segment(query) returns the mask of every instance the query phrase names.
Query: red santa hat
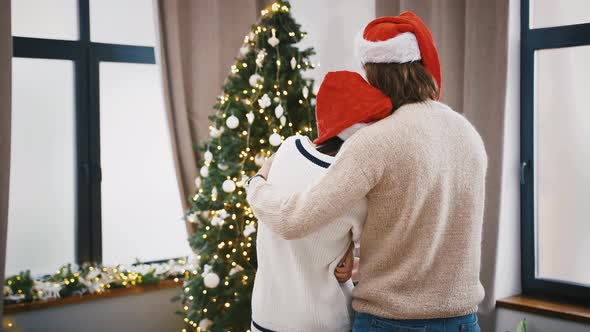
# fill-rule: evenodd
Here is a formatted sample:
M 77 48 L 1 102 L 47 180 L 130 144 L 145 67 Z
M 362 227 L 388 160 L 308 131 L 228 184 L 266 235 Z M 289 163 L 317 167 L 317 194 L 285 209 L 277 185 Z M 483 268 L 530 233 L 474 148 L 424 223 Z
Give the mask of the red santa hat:
M 333 137 L 338 136 L 345 140 L 366 124 L 377 121 L 391 114 L 392 106 L 390 98 L 364 80 L 358 73 L 346 71 L 328 72 L 321 85 L 316 98 L 316 116 L 318 132 L 318 138 L 314 140 L 314 144 L 320 144 Z
M 428 28 L 420 18 L 415 14 L 408 11 L 396 16 L 380 17 L 370 22 L 364 29 L 363 36 L 358 45 L 358 51 L 362 64 L 369 63 L 404 63 L 422 60 L 423 65 L 434 78 L 439 88 L 439 99 L 442 86 L 442 81 L 441 68 L 437 50 L 432 35 Z

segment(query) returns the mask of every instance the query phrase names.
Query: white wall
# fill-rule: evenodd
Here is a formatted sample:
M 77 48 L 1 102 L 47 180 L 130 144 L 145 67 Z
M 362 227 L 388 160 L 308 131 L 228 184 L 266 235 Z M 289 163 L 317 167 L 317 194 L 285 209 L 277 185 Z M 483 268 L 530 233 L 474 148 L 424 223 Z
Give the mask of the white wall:
M 75 332 L 132 331 L 158 332 L 167 331 L 180 331 L 184 326 L 182 317 L 174 313 L 181 308 L 178 302 L 171 302 L 171 298 L 179 293 L 179 288 L 168 289 L 148 292 L 136 295 L 129 295 L 58 307 L 37 310 L 8 315 L 4 315 L 2 326 L 6 327 L 9 321 L 14 327 L 8 331 L 44 332 L 49 331 Z
M 497 324 L 495 330 L 497 332 L 515 332 L 518 322 L 523 319 L 526 319 L 527 325 L 527 331 L 532 332 L 554 332 L 558 331 L 569 332 L 586 332 L 590 331 L 590 325 L 553 318 L 544 317 L 539 315 L 501 308 L 496 311 L 496 318 Z
M 331 1 L 303 0 L 291 0 L 292 13 L 295 18 L 302 26 L 302 31 L 308 32 L 307 37 L 299 43 L 302 48 L 314 47 L 317 55 L 311 59 L 314 64 L 320 63 L 320 67 L 305 75 L 316 80 L 316 90 L 326 73 L 330 71 L 347 70 L 362 73 L 362 68 L 355 54 L 355 40 L 366 24 L 375 18 L 375 6 L 374 1 L 342 0 L 337 2 Z

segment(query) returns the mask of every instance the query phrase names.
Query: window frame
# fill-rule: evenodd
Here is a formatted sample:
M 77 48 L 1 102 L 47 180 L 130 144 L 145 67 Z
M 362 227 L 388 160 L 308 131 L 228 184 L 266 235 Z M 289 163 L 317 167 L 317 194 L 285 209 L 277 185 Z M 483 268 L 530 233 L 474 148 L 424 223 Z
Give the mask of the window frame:
M 521 238 L 521 273 L 523 293 L 559 299 L 563 298 L 586 303 L 590 300 L 590 286 L 545 279 L 537 277 L 537 256 L 535 196 L 535 138 L 535 51 L 540 50 L 590 45 L 590 23 L 538 28 L 530 28 L 530 6 L 531 0 L 521 0 L 521 61 L 520 72 L 521 78 L 520 91 L 521 95 L 520 100 L 520 160 Z
M 76 142 L 76 224 L 75 255 L 77 263 L 90 262 L 102 262 L 101 177 L 100 143 L 99 65 L 100 61 L 146 64 L 156 64 L 154 47 L 91 42 L 90 37 L 90 23 L 89 0 L 78 0 L 79 39 L 74 41 L 13 36 L 13 57 L 26 58 L 72 60 L 74 64 Z

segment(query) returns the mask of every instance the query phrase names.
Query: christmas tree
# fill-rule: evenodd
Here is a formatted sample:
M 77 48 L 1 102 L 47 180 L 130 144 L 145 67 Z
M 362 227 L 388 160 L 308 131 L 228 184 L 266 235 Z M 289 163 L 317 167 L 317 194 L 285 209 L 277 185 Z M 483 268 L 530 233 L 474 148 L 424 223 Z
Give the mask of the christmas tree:
M 188 331 L 249 331 L 251 318 L 251 294 L 257 266 L 256 257 L 256 231 L 257 221 L 246 201 L 245 182 L 280 145 L 285 138 L 297 134 L 306 135 L 312 138 L 316 135 L 314 105 L 313 80 L 302 78 L 302 71 L 313 68 L 309 57 L 314 54 L 313 49 L 300 50 L 294 45 L 306 36 L 290 14 L 289 2 L 278 1 L 261 11 L 261 17 L 246 36 L 216 105 L 216 113 L 209 117 L 211 122 L 209 139 L 199 148 L 204 155 L 199 165 L 201 174 L 196 180 L 198 191 L 190 200 L 191 207 L 186 219 L 197 224 L 197 230 L 189 239 L 191 247 L 196 254 L 198 269 L 189 273 L 180 296 L 184 307 L 183 315 Z

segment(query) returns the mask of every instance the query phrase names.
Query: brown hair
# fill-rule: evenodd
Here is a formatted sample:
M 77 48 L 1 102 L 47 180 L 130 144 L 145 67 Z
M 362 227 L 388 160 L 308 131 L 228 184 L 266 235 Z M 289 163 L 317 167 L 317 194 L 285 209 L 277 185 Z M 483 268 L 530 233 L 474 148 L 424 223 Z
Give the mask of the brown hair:
M 436 100 L 439 93 L 439 89 L 433 77 L 425 68 L 421 61 L 404 63 L 369 63 L 365 64 L 365 69 L 368 82 L 372 85 L 380 90 L 392 100 L 393 111 L 406 104 L 411 103 L 422 102 L 428 100 Z
M 321 153 L 332 156 L 336 156 L 344 142 L 342 139 L 337 136 L 334 136 L 322 143 L 316 147 L 316 150 Z

